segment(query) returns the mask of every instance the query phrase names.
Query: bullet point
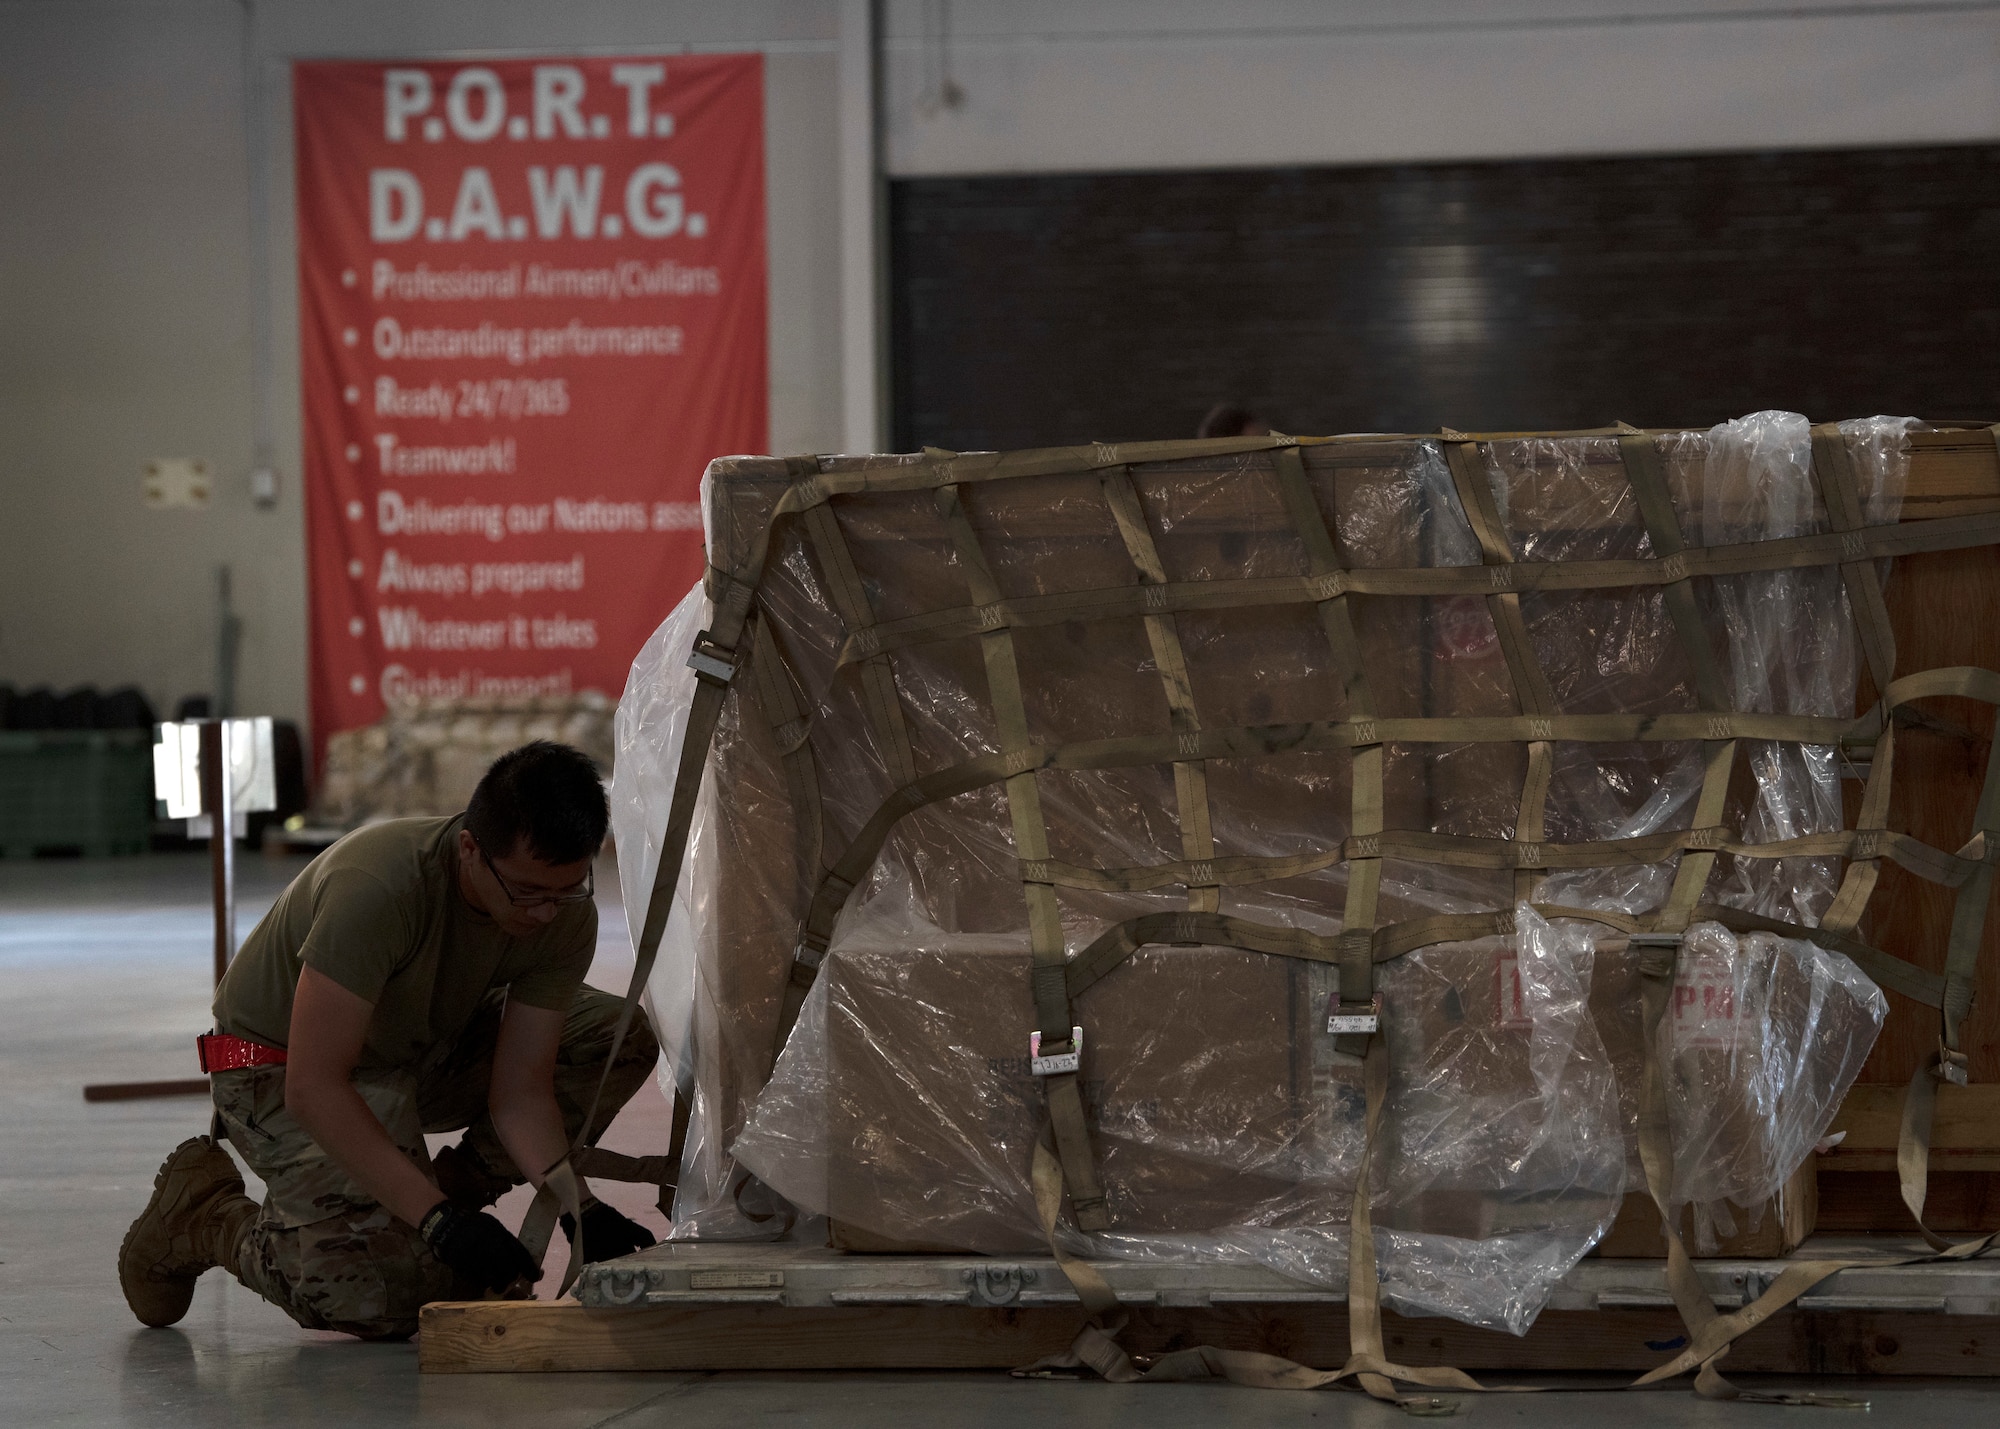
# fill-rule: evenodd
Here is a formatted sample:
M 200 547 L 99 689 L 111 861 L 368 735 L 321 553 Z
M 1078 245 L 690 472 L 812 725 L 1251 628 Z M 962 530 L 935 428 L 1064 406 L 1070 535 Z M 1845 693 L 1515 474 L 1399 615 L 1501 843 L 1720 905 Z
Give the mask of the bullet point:
M 361 636 L 365 628 L 365 622 L 359 617 L 351 617 L 348 627 L 351 636 L 357 637 Z
M 348 405 L 354 405 L 358 403 L 360 392 L 357 386 L 348 386 L 344 392 L 344 398 Z
M 341 280 L 344 287 L 351 288 L 355 287 L 358 280 L 356 272 L 352 269 L 348 269 L 343 272 Z
M 364 568 L 363 563 L 359 558 L 351 559 L 348 565 L 348 572 L 352 578 L 358 579 L 362 576 Z
M 362 448 L 356 444 L 350 444 L 346 449 L 346 453 L 347 459 L 351 462 L 357 462 L 360 460 Z
M 615 215 L 608 215 L 601 220 L 601 232 L 605 238 L 618 238 L 622 231 L 621 220 Z
M 528 138 L 529 128 L 528 122 L 524 117 L 514 116 L 508 120 L 508 134 L 510 139 L 521 140 Z
M 358 341 L 358 333 L 356 329 L 352 328 L 346 328 L 343 333 L 343 341 L 348 347 L 352 347 L 356 345 Z
M 357 521 L 363 518 L 364 510 L 362 503 L 358 501 L 349 501 L 347 508 L 347 514 L 350 520 Z
M 674 132 L 674 117 L 670 114 L 659 114 L 654 116 L 654 136 L 663 138 L 672 136 Z
M 705 214 L 696 213 L 688 216 L 686 227 L 688 234 L 693 237 L 701 237 L 705 235 L 707 228 L 707 219 Z
M 600 114 L 591 117 L 590 124 L 590 130 L 592 137 L 600 139 L 608 138 L 610 131 L 610 122 L 608 116 Z
M 352 694 L 359 695 L 365 692 L 367 683 L 364 676 L 356 674 L 349 680 L 349 687 Z

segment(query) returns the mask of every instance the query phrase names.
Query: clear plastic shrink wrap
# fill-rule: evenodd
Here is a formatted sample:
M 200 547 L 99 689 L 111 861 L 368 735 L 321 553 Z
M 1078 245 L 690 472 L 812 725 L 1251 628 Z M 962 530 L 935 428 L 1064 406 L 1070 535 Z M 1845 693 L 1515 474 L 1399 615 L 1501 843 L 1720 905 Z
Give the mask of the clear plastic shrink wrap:
M 672 1074 L 693 1098 L 693 1127 L 675 1212 L 682 1237 L 821 1234 L 785 1211 L 832 1218 L 846 1242 L 1030 1254 L 1044 1243 L 1027 1181 L 1042 1092 L 1025 1067 L 1032 1010 L 1025 914 L 1005 792 L 995 783 L 904 816 L 836 926 L 824 967 L 774 1070 L 777 1013 L 815 876 L 902 783 L 1000 748 L 978 639 L 923 639 L 869 660 L 853 651 L 824 535 L 781 522 L 758 600 L 810 732 L 775 727 L 754 682 L 739 677 L 723 713 L 675 913 L 650 987 Z M 1377 966 L 1392 1072 L 1373 1192 L 1384 1297 L 1394 1307 L 1520 1331 L 1635 1188 L 1640 996 L 1636 960 L 1604 925 L 1541 918 L 1523 904 L 1514 935 L 1434 945 Z M 1359 1070 L 1324 1034 L 1332 968 L 1227 948 L 1152 946 L 1082 994 L 1085 1100 L 1114 1230 L 1067 1240 L 1095 1255 L 1262 1262 L 1308 1282 L 1339 1285 L 1363 1120 Z M 1847 959 L 1809 944 L 1705 924 L 1690 930 L 1662 1040 L 1676 1155 L 1674 1200 L 1703 1204 L 1716 1227 L 1771 1195 L 1824 1131 L 1884 1016 L 1881 994 Z M 1837 571 L 1811 569 L 1694 582 L 1737 709 L 1851 715 L 1856 643 Z M 1693 674 L 1657 587 L 1522 594 L 1533 649 L 1563 713 L 1694 711 Z M 1307 565 L 1266 453 L 1134 467 L 1131 481 L 1169 581 L 1295 576 Z M 1314 607 L 1183 610 L 1175 616 L 1202 728 L 1344 718 L 1347 705 Z M 1660 442 L 1669 491 L 1691 544 L 1823 531 L 1804 418 L 1766 413 Z M 1652 553 L 1613 438 L 1532 438 L 1487 444 L 1487 476 L 1517 561 L 1623 559 Z M 1377 716 L 1516 714 L 1497 629 L 1479 597 L 1366 597 L 1350 602 Z M 1436 443 L 1382 444 L 1369 459 L 1306 447 L 1306 470 L 1346 567 L 1474 565 L 1481 556 Z M 1169 732 L 1169 710 L 1146 629 L 1136 615 L 1013 628 L 1029 730 L 1045 743 Z M 1134 584 L 1133 564 L 1094 473 L 960 487 L 995 580 L 1009 598 Z M 638 658 L 619 715 L 613 815 L 633 932 L 638 937 L 694 679 L 683 664 L 706 604 L 693 593 Z M 1544 837 L 1556 843 L 1622 838 L 1688 827 L 1702 777 L 1700 744 L 1556 744 Z M 1270 857 L 1334 849 L 1349 832 L 1349 755 L 1300 751 L 1205 763 L 1215 854 Z M 1147 866 L 1187 857 L 1171 766 L 1038 772 L 1052 858 L 1087 867 Z M 929 493 L 869 493 L 827 507 L 877 623 L 967 604 L 965 573 Z M 1527 761 L 1520 744 L 1387 745 L 1384 828 L 1511 838 Z M 1775 744 L 1747 749 L 1726 822 L 1758 842 L 1842 827 L 1834 751 Z M 1379 922 L 1509 907 L 1512 872 L 1384 858 Z M 1719 858 L 1704 898 L 1806 923 L 1826 909 L 1838 862 Z M 1222 888 L 1221 913 L 1326 935 L 1340 931 L 1347 867 Z M 1674 877 L 1666 861 L 1548 873 L 1535 901 L 1639 915 L 1659 908 Z M 725 469 L 709 507 L 712 564 L 736 561 L 790 478 L 773 462 Z M 1140 892 L 1060 890 L 1066 943 L 1074 953 L 1114 921 L 1187 906 L 1179 886 Z M 1905 419 L 1846 424 L 1870 521 L 1894 520 Z M 787 751 L 810 749 L 827 835 L 822 849 L 797 817 Z

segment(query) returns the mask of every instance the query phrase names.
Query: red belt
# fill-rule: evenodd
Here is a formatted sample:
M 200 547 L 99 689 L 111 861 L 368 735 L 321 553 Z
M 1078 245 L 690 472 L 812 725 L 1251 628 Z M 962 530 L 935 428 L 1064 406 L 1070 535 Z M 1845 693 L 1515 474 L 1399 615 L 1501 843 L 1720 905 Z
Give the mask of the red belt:
M 207 1074 L 236 1069 L 285 1064 L 288 1059 L 286 1050 L 257 1043 L 230 1034 L 212 1033 L 198 1036 L 196 1040 L 201 1070 Z

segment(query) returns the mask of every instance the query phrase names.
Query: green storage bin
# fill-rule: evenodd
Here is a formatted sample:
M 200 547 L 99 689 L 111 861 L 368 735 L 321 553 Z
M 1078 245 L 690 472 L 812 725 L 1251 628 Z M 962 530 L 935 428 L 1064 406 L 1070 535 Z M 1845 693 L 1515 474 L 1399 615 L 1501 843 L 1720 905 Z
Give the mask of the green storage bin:
M 38 853 L 78 851 L 93 857 L 147 852 L 155 811 L 152 759 L 153 732 L 145 729 L 114 730 L 0 731 L 0 856 L 31 857 Z

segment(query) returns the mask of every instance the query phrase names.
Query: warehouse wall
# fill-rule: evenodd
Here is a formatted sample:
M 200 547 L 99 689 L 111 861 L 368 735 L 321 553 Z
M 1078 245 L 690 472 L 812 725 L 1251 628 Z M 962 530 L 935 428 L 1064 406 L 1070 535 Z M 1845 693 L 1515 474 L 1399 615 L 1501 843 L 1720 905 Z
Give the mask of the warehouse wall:
M 472 50 L 762 48 L 769 58 L 767 116 L 771 197 L 773 445 L 783 451 L 840 445 L 843 376 L 839 322 L 843 266 L 838 225 L 838 0 L 714 4 L 680 0 L 0 0 L 0 500 L 0 681 L 143 685 L 158 703 L 211 685 L 212 567 L 229 562 L 246 620 L 239 704 L 297 718 L 304 705 L 304 597 L 284 59 Z M 2000 138 L 2000 4 L 1749 4 L 1718 0 L 1342 0 L 1242 0 L 1226 8 L 1175 0 L 885 1 L 884 157 L 895 176 L 1283 165 L 1796 146 L 1914 144 Z M 217 501 L 206 511 L 148 511 L 139 500 L 142 463 L 160 455 L 202 456 L 218 473 Z M 266 428 L 282 481 L 275 510 L 253 507 L 245 480 Z M 254 215 L 261 185 L 272 215 L 261 287 Z
M 246 642 L 247 698 L 293 714 L 301 702 L 300 636 L 297 519 L 259 514 L 234 483 L 209 511 L 148 511 L 141 503 L 141 465 L 151 455 L 194 455 L 239 478 L 249 464 L 251 435 L 249 266 L 240 8 L 226 0 L 140 5 L 121 0 L 0 5 L 0 258 L 0 678 L 16 684 L 141 683 L 157 700 L 208 687 L 212 662 L 212 565 L 233 561 L 244 601 L 277 614 L 252 620 Z
M 839 445 L 838 250 L 832 242 L 838 158 L 829 118 L 836 103 L 832 4 L 491 1 L 487 3 L 317 3 L 283 0 L 6 0 L 0 8 L 0 377 L 0 680 L 21 686 L 138 683 L 163 711 L 184 694 L 213 688 L 215 565 L 229 563 L 243 624 L 238 709 L 303 719 L 306 649 L 287 59 L 485 50 L 762 49 L 766 54 L 767 181 L 770 195 L 772 445 L 783 451 Z M 199 456 L 216 474 L 215 498 L 206 510 L 149 510 L 140 499 L 143 464 L 153 456 Z M 281 487 L 274 509 L 254 506 L 247 482 L 266 428 Z M 268 251 L 259 313 L 259 185 L 268 197 Z M 271 354 L 264 383 L 255 380 L 257 351 Z
M 2000 145 L 1982 144 L 1600 158 L 901 179 L 893 184 L 890 225 L 894 445 L 980 450 L 1193 435 L 1205 412 L 1222 400 L 1247 405 L 1280 430 L 1294 432 L 1574 429 L 1626 420 L 1647 426 L 1703 426 L 1771 406 L 1831 419 L 1886 411 L 1938 418 L 2000 412 L 2000 286 L 1991 275 L 2000 222 Z
M 1002 5 L 889 0 L 886 162 L 896 176 L 1286 165 L 1948 142 L 2000 138 L 2000 4 L 1896 0 L 1436 0 L 1241 0 L 1222 6 L 1191 0 L 1010 0 Z M 946 103 L 947 78 L 963 97 Z

